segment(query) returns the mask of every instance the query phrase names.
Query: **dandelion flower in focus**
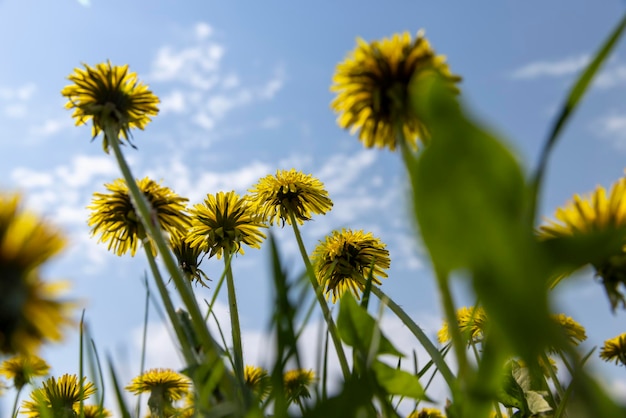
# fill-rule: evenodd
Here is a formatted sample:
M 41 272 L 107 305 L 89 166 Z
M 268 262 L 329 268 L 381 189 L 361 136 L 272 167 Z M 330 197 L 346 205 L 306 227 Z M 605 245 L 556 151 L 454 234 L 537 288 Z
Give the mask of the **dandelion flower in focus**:
M 42 343 L 48 341 L 59 341 L 62 337 L 61 328 L 71 324 L 70 313 L 73 304 L 58 299 L 58 295 L 66 286 L 65 282 L 48 283 L 43 281 L 40 275 L 42 265 L 61 251 L 65 244 L 65 239 L 61 233 L 32 213 L 22 210 L 20 206 L 20 196 L 0 194 L 0 353 L 9 354 L 33 354 Z
M 618 364 L 626 365 L 626 332 L 620 335 L 611 339 L 605 341 L 603 346 L 600 352 L 600 358 L 607 362 L 614 362 Z
M 209 258 L 215 255 L 220 259 L 223 252 L 229 254 L 237 252 L 243 254 L 242 243 L 254 248 L 259 248 L 262 241 L 266 236 L 259 230 L 264 226 L 260 218 L 246 197 L 240 198 L 236 192 L 220 192 L 214 195 L 208 194 L 202 204 L 196 204 L 191 211 L 192 217 L 192 224 L 188 240 L 192 247 L 198 247 L 209 254 Z
M 13 381 L 14 386 L 18 391 L 27 384 L 31 383 L 34 377 L 46 376 L 50 370 L 50 366 L 42 359 L 35 355 L 18 355 L 4 361 L 0 365 L 0 374 Z
M 42 387 L 34 390 L 31 394 L 31 400 L 24 401 L 22 405 L 23 412 L 30 417 L 71 417 L 75 416 L 75 410 L 81 401 L 83 401 L 96 392 L 92 383 L 86 381 L 84 377 L 80 383 L 76 375 L 65 374 L 58 379 L 52 377 L 43 382 Z
M 256 186 L 249 191 L 251 195 L 250 199 L 252 203 L 258 206 L 258 210 L 263 219 L 267 219 L 271 225 L 281 222 L 291 224 L 290 214 L 293 214 L 297 222 L 302 225 L 304 221 L 311 219 L 312 214 L 324 214 L 332 208 L 332 203 L 322 183 L 317 179 L 293 169 L 288 171 L 279 169 L 275 175 L 269 175 L 259 180 Z
M 356 49 L 349 53 L 345 60 L 337 65 L 331 90 L 338 94 L 331 104 L 331 108 L 339 115 L 337 121 L 342 128 L 350 129 L 352 133 L 359 132 L 359 138 L 366 147 L 389 148 L 392 152 L 398 145 L 398 137 L 400 133 L 411 148 L 417 149 L 417 138 L 427 142 L 429 136 L 427 128 L 411 108 L 409 86 L 411 80 L 422 74 L 433 73 L 439 74 L 452 90 L 457 91 L 456 84 L 461 78 L 452 74 L 442 55 L 437 56 L 421 30 L 413 40 L 408 32 L 368 43 L 358 37 Z
M 312 370 L 300 369 L 292 370 L 286 372 L 283 377 L 283 381 L 285 390 L 285 394 L 289 402 L 295 402 L 299 404 L 305 399 L 311 397 L 309 388 L 315 381 L 315 374 Z
M 68 78 L 73 84 L 67 86 L 62 89 L 61 94 L 69 99 L 66 109 L 74 109 L 73 117 L 76 121 L 76 126 L 84 124 L 93 118 L 92 133 L 94 139 L 101 131 L 105 131 L 103 143 L 103 149 L 107 152 L 111 140 L 117 140 L 123 143 L 120 138 L 107 138 L 105 125 L 109 120 L 114 123 L 116 135 L 122 134 L 125 140 L 132 146 L 130 139 L 130 129 L 135 128 L 143 129 L 158 112 L 159 99 L 142 83 L 138 81 L 136 73 L 128 71 L 128 65 L 120 66 L 113 66 L 109 62 L 97 64 L 94 68 L 84 64 L 85 69 L 76 68 Z
M 468 343 L 479 342 L 483 339 L 487 324 L 487 319 L 485 311 L 482 307 L 462 307 L 457 310 L 456 315 L 459 329 L 462 334 L 468 336 Z M 438 341 L 443 344 L 447 343 L 452 339 L 449 330 L 449 324 L 445 321 L 438 333 Z
M 170 369 L 151 369 L 139 376 L 134 378 L 125 389 L 134 394 L 138 394 L 146 392 L 150 393 L 148 404 L 153 415 L 158 416 L 173 408 L 172 402 L 182 399 L 189 392 L 190 386 L 190 382 L 187 377 Z
M 316 247 L 311 258 L 319 283 L 324 287 L 327 298 L 332 293 L 333 304 L 346 291 L 351 291 L 358 300 L 365 286 L 365 282 L 372 276 L 372 282 L 377 285 L 381 284 L 380 278 L 387 278 L 385 271 L 390 267 L 389 253 L 384 243 L 370 233 L 343 229 L 341 232 L 335 231 Z
M 606 190 L 599 185 L 595 191 L 586 196 L 575 195 L 565 206 L 557 209 L 555 213 L 555 220 L 549 220 L 539 228 L 539 238 L 546 240 L 565 237 L 583 236 L 595 233 L 604 232 L 626 227 L 626 178 L 623 178 L 614 183 L 608 195 Z M 626 308 L 626 300 L 618 288 L 626 284 L 626 237 L 624 237 L 625 245 L 620 252 L 597 262 L 593 264 L 597 276 L 601 278 L 613 310 L 621 303 Z
M 113 183 L 104 185 L 110 193 L 95 193 L 91 205 L 87 207 L 92 211 L 88 220 L 92 235 L 100 234 L 99 242 L 108 242 L 108 249 L 121 256 L 130 251 L 131 257 L 135 255 L 138 245 L 147 235 L 144 227 L 134 207 L 126 182 L 122 179 L 117 179 Z M 189 224 L 189 217 L 185 212 L 187 199 L 180 197 L 170 189 L 146 177 L 137 181 L 137 185 L 145 197 L 152 210 L 152 220 L 160 225 L 161 229 L 171 234 L 187 228 Z M 156 251 L 155 245 L 152 243 L 152 251 Z

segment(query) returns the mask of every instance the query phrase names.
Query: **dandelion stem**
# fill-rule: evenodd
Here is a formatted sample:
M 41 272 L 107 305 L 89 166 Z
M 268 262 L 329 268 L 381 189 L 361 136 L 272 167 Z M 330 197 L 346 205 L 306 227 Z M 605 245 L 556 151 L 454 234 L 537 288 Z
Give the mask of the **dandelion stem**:
M 225 264 L 229 306 L 231 325 L 232 340 L 233 342 L 234 370 L 236 378 L 241 388 L 243 394 L 246 407 L 250 405 L 251 401 L 249 397 L 250 391 L 245 390 L 244 375 L 243 353 L 240 324 L 236 295 L 231 265 L 227 257 L 225 257 L 224 260 Z M 231 250 L 226 252 L 230 254 Z
M 317 299 L 320 306 L 330 334 L 334 344 L 344 378 L 349 378 L 350 374 L 350 370 L 337 329 L 326 302 L 322 293 L 322 289 L 317 280 L 312 266 L 304 245 L 294 214 L 290 211 L 289 213 L 290 219 L 298 245 L 301 254 L 306 267 L 307 272 L 315 293 Z
M 12 418 L 16 418 L 17 416 L 17 412 L 19 399 L 23 386 L 21 386 L 17 389 L 16 394 L 15 398 L 11 415 Z
M 210 334 L 194 295 L 189 283 L 185 278 L 171 252 L 158 223 L 154 220 L 148 203 L 143 194 L 139 189 L 121 150 L 115 121 L 109 117 L 104 124 L 104 129 L 126 183 L 139 218 L 149 235 L 154 241 L 165 266 L 173 281 L 191 318 L 194 328 L 202 343 L 206 360 L 210 364 L 218 364 L 223 361 L 219 357 L 217 344 Z M 220 389 L 232 395 L 234 394 L 231 380 L 226 372 L 220 382 Z M 171 299 L 168 294 L 160 291 L 162 298 L 171 304 Z M 173 324 L 177 323 L 175 317 L 169 317 Z M 180 342 L 184 345 L 185 338 Z

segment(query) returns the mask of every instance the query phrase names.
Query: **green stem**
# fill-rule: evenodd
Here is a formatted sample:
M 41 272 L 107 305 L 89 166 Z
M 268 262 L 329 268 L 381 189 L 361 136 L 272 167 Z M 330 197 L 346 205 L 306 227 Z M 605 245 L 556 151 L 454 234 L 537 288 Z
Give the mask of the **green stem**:
M 323 316 L 328 326 L 329 332 L 333 341 L 342 371 L 343 375 L 346 380 L 350 375 L 350 370 L 337 329 L 325 299 L 322 293 L 322 289 L 318 282 L 303 242 L 294 214 L 290 211 L 289 213 L 291 225 L 292 225 L 299 249 L 307 270 L 308 276 L 313 287 L 315 295 L 322 310 Z
M 143 375 L 145 368 L 145 361 L 147 342 L 147 334 L 149 314 L 150 290 L 148 283 L 147 275 L 146 273 L 144 279 L 144 283 L 146 290 L 146 295 L 144 307 L 144 317 L 142 339 L 142 345 L 140 363 L 140 371 L 139 375 Z M 136 416 L 139 417 L 141 416 L 141 397 L 142 393 L 140 392 L 137 396 Z
M 243 352 L 241 334 L 240 323 L 233 275 L 231 266 L 226 257 L 225 258 L 226 279 L 227 285 L 229 306 L 231 325 L 231 329 L 233 344 L 234 368 L 234 373 L 244 395 L 244 401 L 247 409 L 251 402 L 247 395 L 251 392 L 245 390 L 244 385 L 244 373 Z M 227 250 L 228 255 L 232 253 Z
M 182 352 L 188 366 L 190 366 L 198 363 L 192 347 L 190 346 L 189 339 L 182 328 L 175 311 L 175 309 L 170 298 L 164 281 L 159 270 L 154 257 L 151 246 L 147 241 L 144 246 L 145 253 L 153 276 L 157 285 L 158 290 L 173 328 L 181 345 Z
M 11 415 L 12 418 L 17 418 L 17 412 L 19 399 L 23 386 L 22 386 L 17 389 L 17 390 L 13 405 L 13 407 Z
M 139 189 L 122 153 L 118 137 L 119 130 L 116 122 L 109 118 L 104 124 L 104 129 L 128 188 L 139 218 L 149 235 L 154 241 L 165 266 L 173 281 L 190 316 L 195 330 L 201 341 L 208 364 L 218 364 L 222 361 L 219 355 L 217 344 L 210 334 L 194 295 L 189 282 L 185 278 L 166 241 L 158 223 L 153 217 L 148 203 L 144 195 Z M 220 383 L 222 391 L 233 394 L 232 381 L 226 372 Z M 161 292 L 161 296 L 171 301 L 169 294 Z M 177 323 L 172 316 L 172 324 Z
M 564 394 L 564 390 L 550 362 L 549 358 L 544 351 L 541 354 L 541 358 L 544 363 L 553 382 L 558 393 L 560 398 L 562 398 Z
M 418 340 L 423 347 L 430 356 L 432 360 L 448 385 L 453 390 L 456 386 L 456 379 L 441 353 L 424 332 L 402 308 L 390 298 L 378 287 L 372 285 L 372 292 L 391 309 L 392 312 L 402 321 Z

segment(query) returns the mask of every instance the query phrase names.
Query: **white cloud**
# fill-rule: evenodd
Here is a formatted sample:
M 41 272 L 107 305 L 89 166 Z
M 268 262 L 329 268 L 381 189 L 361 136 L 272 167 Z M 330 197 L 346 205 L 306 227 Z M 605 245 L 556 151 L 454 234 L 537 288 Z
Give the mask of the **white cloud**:
M 198 40 L 203 40 L 211 36 L 213 32 L 213 28 L 208 24 L 204 22 L 201 22 L 195 25 L 195 34 Z
M 318 171 L 318 177 L 323 181 L 327 189 L 331 195 L 337 195 L 345 191 L 355 180 L 360 178 L 362 172 L 373 164 L 379 154 L 370 150 L 361 150 L 353 156 L 349 156 L 342 154 L 331 156 L 327 162 Z
M 37 89 L 35 83 L 28 83 L 24 85 L 16 88 L 0 87 L 0 100 L 7 100 L 28 101 L 33 95 Z
M 277 92 L 281 90 L 284 85 L 285 81 L 285 70 L 281 67 L 276 68 L 273 76 L 259 91 L 259 97 L 265 100 L 269 100 L 273 99 Z
M 116 176 L 119 170 L 110 156 L 100 156 L 78 155 L 73 158 L 70 166 L 61 166 L 56 168 L 54 173 L 63 183 L 71 188 L 75 188 L 88 185 L 92 182 L 95 177 L 110 176 Z
M 217 83 L 217 79 L 211 75 L 218 70 L 225 50 L 223 46 L 214 42 L 201 42 L 200 44 L 178 50 L 174 50 L 171 46 L 163 46 L 158 52 L 148 79 L 160 82 L 175 81 L 180 82 L 194 88 L 205 90 L 211 89 Z
M 51 136 L 66 128 L 69 128 L 73 126 L 71 118 L 67 117 L 61 118 L 55 118 L 46 120 L 43 124 L 38 125 L 31 127 L 31 133 L 36 136 L 45 137 Z
M 617 149 L 626 150 L 626 114 L 614 114 L 600 118 L 591 124 L 591 128 L 593 132 L 597 132 L 598 135 L 610 141 Z
M 180 113 L 186 111 L 186 103 L 185 96 L 182 91 L 178 90 L 173 90 L 167 95 L 161 98 L 160 109 L 160 114 L 165 114 L 170 112 L 175 113 Z
M 557 77 L 569 75 L 578 72 L 588 64 L 590 57 L 586 55 L 581 55 L 569 57 L 560 60 L 546 61 L 538 61 L 530 63 L 513 71 L 511 77 L 515 79 L 533 79 L 541 77 Z
M 594 86 L 604 89 L 626 84 L 626 65 L 622 65 L 606 69 L 599 74 L 594 81 Z
M 13 181 L 21 187 L 25 188 L 42 187 L 46 187 L 52 185 L 54 181 L 54 178 L 52 174 L 48 172 L 40 172 L 26 168 L 18 167 L 11 172 L 11 177 Z
M 269 117 L 265 119 L 258 125 L 263 129 L 274 129 L 278 128 L 281 124 L 282 122 L 280 118 L 276 117 Z

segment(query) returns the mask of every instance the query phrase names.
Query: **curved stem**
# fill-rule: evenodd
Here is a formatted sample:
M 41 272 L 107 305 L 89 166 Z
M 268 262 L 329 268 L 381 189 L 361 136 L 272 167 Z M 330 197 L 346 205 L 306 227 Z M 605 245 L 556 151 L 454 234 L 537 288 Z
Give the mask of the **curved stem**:
M 303 242 L 294 214 L 290 212 L 290 219 L 302 258 L 305 264 L 308 275 L 325 320 L 328 326 L 329 332 L 333 341 L 342 371 L 343 375 L 346 380 L 350 375 L 350 370 L 337 329 L 325 299 L 322 293 L 322 289 L 318 282 Z

